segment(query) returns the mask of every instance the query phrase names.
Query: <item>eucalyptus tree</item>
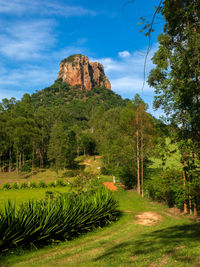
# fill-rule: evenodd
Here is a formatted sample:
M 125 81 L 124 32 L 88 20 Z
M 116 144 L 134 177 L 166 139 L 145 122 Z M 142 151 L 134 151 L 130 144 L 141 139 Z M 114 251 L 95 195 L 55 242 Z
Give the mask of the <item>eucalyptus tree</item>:
M 184 208 L 184 212 L 188 212 L 188 202 L 191 208 L 191 201 L 193 200 L 194 209 L 196 214 L 196 200 L 191 190 L 190 186 L 195 180 L 196 191 L 200 186 L 197 177 L 197 170 L 200 152 L 200 106 L 199 102 L 200 98 L 200 26 L 199 22 L 200 16 L 200 2 L 197 0 L 164 0 L 161 10 L 165 23 L 163 33 L 158 36 L 159 47 L 153 58 L 153 62 L 156 66 L 150 73 L 148 80 L 149 85 L 155 88 L 156 96 L 154 104 L 156 108 L 162 107 L 170 120 L 179 127 L 178 139 L 182 156 L 183 170 L 183 182 L 185 190 Z

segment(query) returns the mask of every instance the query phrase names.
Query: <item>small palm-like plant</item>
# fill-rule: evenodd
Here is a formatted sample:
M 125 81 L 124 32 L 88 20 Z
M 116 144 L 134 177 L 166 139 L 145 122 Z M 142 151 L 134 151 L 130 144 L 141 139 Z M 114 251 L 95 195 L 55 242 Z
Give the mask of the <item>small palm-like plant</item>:
M 22 182 L 19 187 L 21 188 L 19 189 L 23 189 L 28 188 L 28 184 L 26 182 Z
M 3 184 L 3 189 L 11 189 L 11 185 L 10 184 L 6 182 L 6 183 Z
M 83 193 L 78 195 L 72 194 L 61 194 L 54 197 L 47 197 L 46 199 L 38 201 L 32 200 L 26 203 L 21 204 L 17 209 L 15 203 L 7 202 L 2 210 L 0 210 L 0 251 L 6 251 L 11 248 L 21 246 L 28 247 L 34 244 L 35 246 L 52 242 L 54 240 L 70 240 L 82 233 L 90 231 L 97 227 L 101 227 L 117 219 L 119 214 L 117 201 L 113 197 L 112 193 L 106 189 L 102 188 L 94 192 Z
M 40 182 L 39 180 L 38 187 L 41 188 L 46 188 L 47 186 L 45 182 L 41 180 Z
M 19 187 L 17 183 L 15 183 L 17 182 L 13 183 L 11 187 L 13 188 L 11 189 L 19 189 Z

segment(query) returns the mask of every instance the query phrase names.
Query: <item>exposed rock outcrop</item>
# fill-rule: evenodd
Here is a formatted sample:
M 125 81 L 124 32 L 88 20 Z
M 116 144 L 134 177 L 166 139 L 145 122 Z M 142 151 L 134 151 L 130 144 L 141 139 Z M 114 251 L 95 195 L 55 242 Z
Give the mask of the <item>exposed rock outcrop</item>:
M 62 80 L 72 86 L 79 85 L 81 89 L 85 88 L 86 90 L 90 90 L 93 88 L 91 87 L 100 86 L 109 89 L 111 89 L 111 85 L 107 77 L 104 72 L 104 68 L 103 65 L 97 62 L 89 62 L 89 60 L 87 56 L 81 55 L 73 55 L 61 61 L 60 66 L 59 72 L 58 79 L 62 78 Z

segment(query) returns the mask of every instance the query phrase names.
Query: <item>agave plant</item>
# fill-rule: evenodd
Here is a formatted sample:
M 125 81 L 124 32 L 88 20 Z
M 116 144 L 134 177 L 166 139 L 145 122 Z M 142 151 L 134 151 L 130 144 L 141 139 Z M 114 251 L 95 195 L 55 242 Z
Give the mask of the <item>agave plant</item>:
M 15 203 L 8 201 L 0 212 L 0 251 L 6 251 L 13 247 L 22 246 L 28 247 L 32 245 L 36 246 L 49 243 L 53 241 L 70 240 L 84 232 L 91 231 L 97 227 L 101 227 L 117 219 L 119 214 L 117 201 L 113 197 L 112 193 L 105 188 L 101 188 L 95 192 L 90 192 L 78 195 L 72 194 L 60 194 L 53 198 L 48 198 L 40 201 L 30 200 L 29 202 L 21 204 L 17 209 Z

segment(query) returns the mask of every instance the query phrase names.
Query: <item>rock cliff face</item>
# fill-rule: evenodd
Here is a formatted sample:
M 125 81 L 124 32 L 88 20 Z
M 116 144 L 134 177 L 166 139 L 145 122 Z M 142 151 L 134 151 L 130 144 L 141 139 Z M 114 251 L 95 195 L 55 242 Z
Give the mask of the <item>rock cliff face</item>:
M 60 65 L 59 74 L 57 79 L 63 78 L 62 79 L 62 80 L 72 86 L 79 85 L 81 89 L 85 88 L 86 90 L 90 90 L 95 86 L 100 86 L 109 89 L 111 89 L 111 85 L 107 77 L 104 72 L 104 68 L 103 65 L 97 62 L 89 62 L 89 60 L 87 56 L 79 55 L 73 55 L 61 61 Z

